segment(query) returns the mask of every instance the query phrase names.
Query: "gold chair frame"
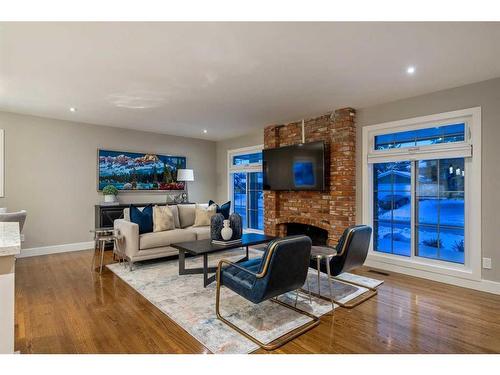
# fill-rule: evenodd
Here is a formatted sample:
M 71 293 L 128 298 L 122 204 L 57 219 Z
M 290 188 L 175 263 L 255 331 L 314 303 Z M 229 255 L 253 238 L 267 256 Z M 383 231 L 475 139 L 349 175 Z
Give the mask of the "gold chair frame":
M 354 302 L 343 303 L 336 300 L 332 298 L 328 298 L 325 296 L 318 295 L 317 293 L 312 292 L 313 295 L 320 298 L 331 301 L 340 306 L 344 308 L 351 309 L 355 307 L 378 294 L 378 290 L 375 288 L 373 288 L 350 281 L 344 280 L 335 276 L 331 276 L 329 270 L 330 268 L 328 263 L 327 264 L 327 277 L 338 281 L 344 283 L 363 288 L 368 289 L 368 290 L 359 296 L 353 299 Z M 356 229 L 357 228 L 352 228 L 348 233 L 346 239 L 340 252 L 338 253 L 332 254 L 332 258 L 343 255 L 352 240 L 352 236 Z M 329 260 L 327 258 L 327 263 Z
M 265 277 L 268 271 L 270 260 L 275 249 L 278 244 L 288 240 L 287 239 L 276 241 L 272 244 L 265 261 L 262 272 L 255 274 L 248 270 L 242 267 L 225 259 L 221 260 L 218 264 L 216 282 L 217 282 L 216 295 L 216 314 L 218 319 L 242 335 L 255 343 L 260 347 L 268 351 L 276 349 L 288 342 L 298 337 L 309 330 L 320 324 L 320 318 L 308 312 L 287 304 L 277 299 L 271 298 L 270 300 L 294 311 L 295 311 L 312 319 L 313 320 L 279 337 L 267 344 L 263 343 L 256 338 L 223 317 L 220 312 L 220 304 L 221 300 L 220 295 L 220 291 L 222 286 L 221 281 L 221 271 L 224 264 L 234 266 L 247 272 L 254 274 L 257 278 L 261 278 Z

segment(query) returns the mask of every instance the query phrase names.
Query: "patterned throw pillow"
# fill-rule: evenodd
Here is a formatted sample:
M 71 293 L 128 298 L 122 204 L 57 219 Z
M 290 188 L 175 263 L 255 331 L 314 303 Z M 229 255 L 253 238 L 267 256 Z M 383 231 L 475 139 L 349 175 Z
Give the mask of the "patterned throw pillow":
M 174 216 L 172 210 L 167 206 L 157 206 L 157 205 L 153 207 L 153 231 L 155 232 L 166 231 L 170 230 L 175 229 L 175 225 Z
M 129 208 L 130 210 L 130 221 L 139 225 L 139 234 L 148 233 L 153 231 L 153 212 L 152 205 L 148 205 L 141 210 L 135 206 L 131 204 Z
M 209 226 L 211 221 L 211 217 L 216 214 L 216 208 L 217 208 L 215 204 L 211 205 L 208 207 L 203 207 L 202 205 L 196 204 L 195 209 L 195 221 L 193 227 L 202 226 Z

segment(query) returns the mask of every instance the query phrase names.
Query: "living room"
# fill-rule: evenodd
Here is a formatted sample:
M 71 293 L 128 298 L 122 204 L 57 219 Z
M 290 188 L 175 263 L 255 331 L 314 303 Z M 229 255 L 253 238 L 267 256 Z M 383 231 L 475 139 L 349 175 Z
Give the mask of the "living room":
M 29 354 L 480 354 L 500 352 L 500 278 L 496 220 L 500 204 L 498 199 L 500 95 L 499 22 L 458 22 L 75 22 L 0 22 L 0 240 L 0 352 L 14 359 Z

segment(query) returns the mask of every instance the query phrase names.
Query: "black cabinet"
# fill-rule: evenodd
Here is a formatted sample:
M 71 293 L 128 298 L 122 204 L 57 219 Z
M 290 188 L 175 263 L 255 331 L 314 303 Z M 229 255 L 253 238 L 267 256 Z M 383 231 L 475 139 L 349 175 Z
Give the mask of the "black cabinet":
M 126 207 L 112 206 L 96 206 L 96 221 L 95 223 L 96 227 L 103 227 L 101 228 L 113 227 L 114 220 L 123 218 L 123 209 Z
M 117 205 L 95 205 L 95 228 L 104 228 L 113 227 L 114 220 L 123 218 L 123 212 L 124 208 L 128 208 L 131 204 L 121 204 Z M 144 207 L 150 204 L 153 205 L 164 206 L 168 204 L 166 203 L 133 203 L 134 206 L 139 207 Z M 186 204 L 191 204 L 193 203 L 187 202 Z M 176 204 L 174 203 L 168 203 L 170 204 Z

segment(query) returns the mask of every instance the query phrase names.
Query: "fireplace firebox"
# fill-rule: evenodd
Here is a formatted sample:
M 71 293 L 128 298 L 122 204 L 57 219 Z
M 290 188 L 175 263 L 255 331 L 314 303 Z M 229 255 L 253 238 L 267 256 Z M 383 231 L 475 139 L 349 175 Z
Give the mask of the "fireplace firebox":
M 310 225 L 297 223 L 286 223 L 286 232 L 287 236 L 296 235 L 306 235 L 310 237 L 312 242 L 312 246 L 326 246 L 327 244 L 328 234 L 327 230 Z

